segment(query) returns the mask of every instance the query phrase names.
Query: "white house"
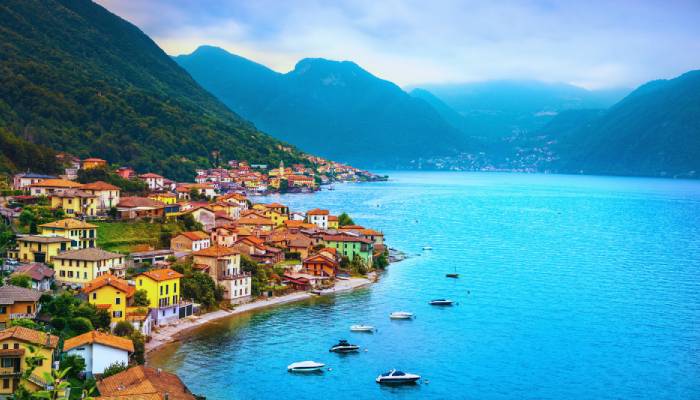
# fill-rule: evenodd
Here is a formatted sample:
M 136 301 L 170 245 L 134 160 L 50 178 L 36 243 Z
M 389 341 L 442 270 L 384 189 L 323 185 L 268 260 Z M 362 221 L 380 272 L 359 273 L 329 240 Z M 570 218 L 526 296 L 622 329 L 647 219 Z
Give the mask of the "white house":
M 328 223 L 329 211 L 316 208 L 307 212 L 307 216 L 308 222 L 313 224 L 317 226 L 322 229 L 328 229 Z
M 67 355 L 77 355 L 83 358 L 86 364 L 86 372 L 88 376 L 92 376 L 103 373 L 106 367 L 115 363 L 123 363 L 128 366 L 129 359 L 129 355 L 134 352 L 133 342 L 129 339 L 97 331 L 93 331 L 65 340 L 63 350 Z
M 164 186 L 164 182 L 165 178 L 157 174 L 151 173 L 146 173 L 139 176 L 139 178 L 145 182 L 150 190 L 153 191 L 158 190 L 162 190 Z

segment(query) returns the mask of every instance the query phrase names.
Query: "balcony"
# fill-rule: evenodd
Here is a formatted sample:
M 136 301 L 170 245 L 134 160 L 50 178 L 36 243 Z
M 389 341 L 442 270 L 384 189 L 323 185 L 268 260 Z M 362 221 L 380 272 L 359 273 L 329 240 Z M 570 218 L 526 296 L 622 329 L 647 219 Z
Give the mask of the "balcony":
M 0 367 L 0 376 L 6 377 L 9 376 L 18 376 L 22 374 L 22 371 L 13 367 Z
M 35 313 L 11 313 L 10 315 L 10 319 L 34 319 L 36 318 L 37 312 L 33 312 Z
M 234 280 L 247 278 L 251 277 L 251 273 L 247 272 L 243 272 L 243 273 L 231 275 L 224 275 L 222 274 L 218 275 L 217 280 Z

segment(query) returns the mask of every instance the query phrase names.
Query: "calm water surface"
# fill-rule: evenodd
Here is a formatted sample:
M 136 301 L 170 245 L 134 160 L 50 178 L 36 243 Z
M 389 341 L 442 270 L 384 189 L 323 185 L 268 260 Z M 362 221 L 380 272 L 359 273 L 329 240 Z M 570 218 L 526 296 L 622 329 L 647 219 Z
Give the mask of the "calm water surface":
M 391 173 L 391 182 L 336 185 L 336 190 L 310 195 L 271 196 L 264 201 L 281 201 L 300 211 L 318 206 L 351 214 L 357 223 L 384 231 L 389 245 L 413 255 L 409 260 L 392 265 L 375 286 L 351 293 L 237 316 L 207 326 L 183 343 L 173 344 L 153 356 L 150 363 L 178 373 L 193 391 L 211 399 L 326 398 L 349 399 L 699 399 L 700 391 L 700 182 L 626 178 L 468 173 Z M 430 381 L 412 387 L 382 388 L 373 381 L 379 373 L 394 367 L 417 373 Z M 325 362 L 333 370 L 307 377 L 286 372 L 288 363 L 309 359 Z M 359 354 L 340 356 L 327 351 L 341 337 L 368 349 Z M 418 315 L 414 321 L 389 321 L 389 312 L 406 309 Z M 374 334 L 349 333 L 348 327 L 355 323 L 373 324 L 380 330 Z M 453 298 L 460 304 L 451 308 L 432 308 L 427 301 L 439 297 Z M 461 276 L 457 281 L 443 277 L 456 267 Z M 434 251 L 422 251 L 423 245 L 432 245 Z

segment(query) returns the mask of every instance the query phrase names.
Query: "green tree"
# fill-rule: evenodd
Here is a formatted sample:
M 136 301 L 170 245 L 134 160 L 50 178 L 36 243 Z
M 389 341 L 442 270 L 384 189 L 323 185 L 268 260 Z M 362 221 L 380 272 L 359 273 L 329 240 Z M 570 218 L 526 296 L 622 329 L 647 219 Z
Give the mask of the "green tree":
M 378 269 L 383 270 L 389 265 L 388 258 L 386 252 L 384 252 L 378 256 L 374 258 L 373 262 L 373 266 L 377 268 Z
M 114 328 L 113 332 L 115 335 L 124 337 L 129 336 L 133 333 L 134 329 L 133 325 L 127 321 L 120 321 L 118 322 L 117 322 Z
M 141 289 L 134 292 L 134 305 L 140 307 L 146 307 L 150 304 L 147 291 L 143 289 Z
M 38 227 L 36 221 L 32 221 L 29 226 L 29 233 L 32 234 L 38 234 Z
M 344 226 L 355 225 L 354 221 L 352 219 L 347 213 L 344 212 L 339 215 L 338 220 L 339 226 Z
M 128 337 L 132 340 L 134 347 L 134 352 L 131 357 L 132 362 L 142 366 L 145 362 L 145 339 L 144 335 L 140 332 L 136 330 Z
M 35 330 L 39 330 L 40 331 L 42 330 L 42 326 L 30 319 L 24 318 L 17 318 L 19 319 L 15 319 L 11 320 L 10 325 L 13 326 L 19 326 Z
M 280 181 L 279 188 L 279 192 L 282 194 L 287 193 L 289 189 L 289 184 L 287 179 L 281 179 Z
M 111 376 L 115 375 L 128 369 L 128 365 L 122 362 L 115 362 L 105 367 L 102 377 L 103 379 L 108 377 Z
M 37 216 L 36 215 L 31 209 L 25 208 L 20 214 L 19 218 L 19 222 L 21 226 L 28 226 L 32 224 L 32 223 L 36 223 Z
M 71 378 L 78 379 L 79 375 L 86 369 L 86 365 L 85 361 L 81 356 L 74 354 L 64 354 L 60 363 L 61 369 L 67 369 L 70 371 L 67 375 L 67 378 Z
M 9 277 L 8 282 L 8 284 L 24 288 L 31 288 L 32 284 L 32 280 L 31 277 L 25 274 L 17 274 Z
M 49 372 L 44 372 L 44 380 L 52 383 L 51 389 L 41 390 L 34 393 L 34 397 L 41 399 L 58 400 L 62 394 L 69 388 L 70 384 L 66 378 L 70 371 L 67 367 L 66 369 L 56 370 L 53 369 Z
M 94 330 L 94 328 L 91 321 L 84 317 L 75 317 L 68 321 L 68 327 L 72 330 L 75 335 L 78 335 Z

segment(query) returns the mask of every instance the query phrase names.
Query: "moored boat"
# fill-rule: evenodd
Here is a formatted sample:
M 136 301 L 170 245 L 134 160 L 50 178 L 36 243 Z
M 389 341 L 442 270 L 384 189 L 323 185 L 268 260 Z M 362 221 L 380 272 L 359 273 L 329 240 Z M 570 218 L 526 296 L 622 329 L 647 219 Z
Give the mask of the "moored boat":
M 300 362 L 296 362 L 291 364 L 287 366 L 288 371 L 293 372 L 307 372 L 320 371 L 325 365 L 325 364 L 313 361 L 302 361 Z
M 446 277 L 451 278 L 459 278 L 459 274 L 457 273 L 448 273 L 447 272 Z
M 431 246 L 427 245 L 425 247 L 424 245 L 422 249 L 425 250 L 432 250 L 433 248 Z
M 352 325 L 350 328 L 351 331 L 356 332 L 373 332 L 377 329 L 373 326 L 369 325 Z
M 434 299 L 429 302 L 430 305 L 439 306 L 449 306 L 453 305 L 453 301 L 448 299 Z
M 380 375 L 376 378 L 376 382 L 382 384 L 408 384 L 417 382 L 421 377 L 420 375 L 402 372 L 395 369 L 392 370 Z
M 357 352 L 361 348 L 357 345 L 351 344 L 346 340 L 340 340 L 339 343 L 331 347 L 329 351 L 333 352 L 342 353 Z
M 390 315 L 390 319 L 410 319 L 414 318 L 414 314 L 409 312 L 403 311 L 398 311 L 396 312 L 392 312 Z

